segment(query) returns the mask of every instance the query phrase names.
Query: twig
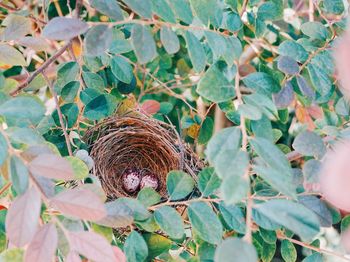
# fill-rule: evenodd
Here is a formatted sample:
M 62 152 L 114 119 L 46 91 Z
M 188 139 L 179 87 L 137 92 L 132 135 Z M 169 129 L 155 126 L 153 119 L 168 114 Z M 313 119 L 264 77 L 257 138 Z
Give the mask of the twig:
M 241 18 L 242 16 L 246 10 L 249 0 L 244 0 L 243 5 L 242 3 L 242 8 L 239 14 Z
M 72 150 L 68 134 L 64 123 L 63 118 L 62 112 L 60 108 L 58 98 L 56 93 L 53 87 L 52 83 L 48 78 L 44 72 L 43 71 L 43 75 L 48 85 L 54 99 L 56 108 L 58 115 L 61 127 L 63 131 L 69 155 L 72 156 L 73 156 Z
M 314 7 L 313 0 L 309 0 L 309 9 L 308 13 L 309 17 L 309 21 L 312 21 L 310 22 L 314 21 L 314 10 L 315 12 Z
M 9 94 L 12 96 L 13 96 L 17 95 L 20 91 L 28 86 L 34 79 L 37 76 L 45 70 L 48 66 L 54 62 L 68 49 L 71 44 L 71 40 L 70 40 L 63 46 L 53 55 L 47 60 L 35 71 L 21 84 L 13 91 Z

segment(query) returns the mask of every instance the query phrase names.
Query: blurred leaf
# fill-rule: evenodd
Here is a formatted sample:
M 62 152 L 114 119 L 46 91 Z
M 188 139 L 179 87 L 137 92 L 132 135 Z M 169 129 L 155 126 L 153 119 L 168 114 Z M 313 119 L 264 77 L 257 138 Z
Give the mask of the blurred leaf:
M 273 95 L 273 98 L 277 108 L 281 109 L 282 108 L 286 108 L 293 102 L 294 98 L 294 93 L 292 84 L 289 81 L 285 83 L 285 84 L 282 88 L 278 93 Z
M 18 50 L 11 46 L 6 44 L 0 44 L 0 64 L 6 64 L 12 66 L 18 65 L 21 66 L 27 66 L 27 63 L 24 58 L 22 54 Z
M 68 40 L 84 33 L 88 30 L 88 25 L 84 22 L 79 19 L 74 18 L 60 17 L 55 17 L 48 22 L 44 28 L 42 32 L 42 35 L 47 38 L 51 40 Z
M 189 195 L 192 191 L 194 187 L 194 182 L 193 178 L 189 175 L 181 171 L 170 171 L 167 176 L 167 182 L 166 180 L 167 189 L 169 196 L 170 200 L 178 200 L 184 198 Z
M 184 226 L 182 219 L 179 213 L 174 209 L 168 206 L 164 206 L 155 210 L 154 215 L 155 220 L 163 231 L 168 234 L 171 238 L 177 239 L 181 239 L 185 233 Z
M 109 227 L 114 228 L 125 227 L 130 225 L 133 221 L 133 213 L 134 211 L 126 204 L 121 201 L 116 200 L 118 201 L 115 201 L 109 202 L 105 204 L 105 208 L 107 213 L 107 215 L 100 220 L 96 221 L 94 221 L 98 224 Z
M 312 240 L 319 232 L 320 228 L 319 222 L 317 217 L 314 213 L 304 206 L 300 204 L 288 200 L 280 199 L 274 199 L 261 204 L 256 205 L 255 209 L 260 213 L 267 217 L 272 221 L 281 225 L 292 231 L 301 237 L 302 240 L 308 242 Z
M 283 6 L 279 6 L 277 3 L 277 1 L 268 1 L 259 6 L 257 13 L 257 17 L 263 21 L 273 21 L 281 19 L 283 16 Z M 279 4 L 282 5 L 284 4 Z
M 71 249 L 77 252 L 90 260 L 99 261 L 104 261 L 108 262 L 117 261 L 115 256 L 112 248 L 105 238 L 100 235 L 93 232 L 69 232 L 68 235 Z
M 115 208 L 120 206 L 121 205 L 128 207 L 131 212 L 131 214 L 134 218 L 135 220 L 139 221 L 143 221 L 148 219 L 151 215 L 143 204 L 139 200 L 131 198 L 118 198 L 118 199 L 112 202 L 108 202 L 107 207 L 109 203 L 110 207 L 108 208 Z
M 206 117 L 201 126 L 198 137 L 198 143 L 201 144 L 205 144 L 209 141 L 213 134 L 214 130 L 214 122 L 211 117 Z
M 280 87 L 279 83 L 275 81 L 276 80 L 266 73 L 258 72 L 250 74 L 247 77 L 243 78 L 243 83 L 249 88 L 258 93 L 262 94 L 271 95 L 271 93 L 275 93 L 279 91 Z
M 103 94 L 94 98 L 89 102 L 87 104 L 84 111 L 84 116 L 91 120 L 99 120 L 112 114 L 115 110 L 117 106 L 117 102 L 114 96 L 113 96 L 109 94 Z
M 165 237 L 161 235 L 157 234 L 143 234 L 143 238 L 144 238 L 147 244 L 148 248 L 148 257 L 150 258 L 154 258 L 166 252 L 171 248 L 172 242 L 172 241 Z
M 240 176 L 236 175 L 232 175 L 223 180 L 221 184 L 220 190 L 222 193 L 225 203 L 230 204 L 236 204 L 240 202 L 247 194 L 250 189 L 249 187 L 249 183 L 247 180 Z
M 322 227 L 331 227 L 332 225 L 332 215 L 327 206 L 323 201 L 315 196 L 299 196 L 298 199 L 299 202 L 314 212 L 317 216 L 319 220 Z
M 323 255 L 319 253 L 312 253 L 314 254 L 310 255 L 301 261 L 304 262 L 320 262 L 324 261 Z
M 215 0 L 190 0 L 190 3 L 192 8 L 194 12 L 202 22 L 203 24 L 207 26 L 207 25 L 211 24 L 216 27 L 218 27 L 221 25 L 222 19 L 223 14 L 218 2 Z
M 135 0 L 123 0 L 129 7 L 139 15 L 145 18 L 151 18 L 152 14 L 151 5 L 152 7 L 150 0 L 146 0 L 139 2 L 141 1 Z
M 307 82 L 304 77 L 300 76 L 297 76 L 297 83 L 299 88 L 301 92 L 304 96 L 312 101 L 315 99 L 315 92 L 310 86 Z
M 151 0 L 152 8 L 153 12 L 163 19 L 163 20 L 167 22 L 176 23 L 176 19 L 172 9 L 166 0 L 161 1 L 157 0 Z
M 256 107 L 254 105 L 246 104 L 240 104 L 237 111 L 239 114 L 244 116 L 244 118 L 251 120 L 257 120 L 261 119 L 262 115 L 261 111 Z
M 12 14 L 10 14 L 3 20 L 2 25 L 5 25 L 6 27 L 4 31 L 2 36 L 4 41 L 16 40 L 27 35 L 27 34 L 31 33 L 32 29 L 32 24 L 30 19 L 23 16 Z
M 20 158 L 16 156 L 12 156 L 10 162 L 10 167 L 11 179 L 12 185 L 15 191 L 18 195 L 22 195 L 27 191 L 29 184 L 29 175 L 28 170 L 26 166 Z
M 297 259 L 297 252 L 295 246 L 288 240 L 282 240 L 281 243 L 281 254 L 284 260 L 284 261 L 289 262 L 295 262 Z
M 136 24 L 132 27 L 131 38 L 133 47 L 137 58 L 139 63 L 141 64 L 145 64 L 151 61 L 157 56 L 156 45 L 152 35 L 148 26 L 144 26 Z M 141 2 L 145 4 L 145 1 Z
M 91 6 L 98 10 L 100 12 L 108 16 L 113 19 L 117 20 L 122 20 L 124 19 L 121 8 L 119 6 L 117 2 L 118 1 L 110 0 L 90 0 L 90 2 Z
M 206 65 L 206 55 L 203 47 L 201 43 L 195 35 L 188 31 L 186 31 L 184 36 L 187 44 L 187 47 L 189 55 L 194 71 L 198 73 L 204 70 Z
M 112 58 L 111 63 L 111 68 L 112 72 L 118 80 L 119 80 L 129 85 L 133 77 L 133 71 L 132 67 L 129 63 L 124 57 L 116 56 Z
M 342 14 L 344 11 L 345 10 L 344 3 L 342 0 L 324 0 L 323 2 L 323 6 L 327 12 L 338 15 Z
M 191 24 L 193 19 L 192 11 L 189 2 L 186 0 L 167 0 L 169 4 L 170 4 L 176 15 L 179 19 L 188 24 Z
M 24 251 L 23 249 L 15 248 L 11 248 L 4 251 L 0 254 L 0 261 L 3 262 L 22 262 L 24 258 Z
M 293 75 L 295 75 L 299 73 L 299 66 L 297 62 L 292 58 L 288 56 L 280 56 L 277 61 L 277 63 L 278 69 L 286 74 Z
M 45 38 L 39 36 L 33 37 L 29 36 L 25 36 L 17 40 L 19 44 L 32 49 L 36 51 L 46 51 L 49 49 L 49 45 Z
M 168 54 L 174 54 L 178 52 L 180 48 L 180 43 L 178 38 L 176 34 L 171 28 L 166 26 L 162 26 L 160 32 L 160 38 L 163 45 Z
M 100 199 L 98 195 L 91 191 L 80 187 L 72 189 L 66 189 L 55 196 L 51 198 L 50 202 L 53 207 L 58 210 L 64 214 L 78 218 L 93 221 L 97 221 L 105 217 L 107 213 L 103 203 Z
M 82 75 L 84 81 L 88 88 L 93 88 L 97 90 L 103 91 L 103 90 L 105 86 L 104 82 L 101 76 L 97 74 L 89 72 L 83 72 Z
M 5 161 L 8 155 L 8 145 L 6 140 L 3 134 L 1 132 L 0 135 L 0 165 L 2 165 Z
M 189 205 L 188 210 L 188 216 L 192 226 L 192 230 L 203 240 L 209 243 L 214 244 L 218 244 L 221 242 L 223 234 L 223 228 L 221 223 L 217 216 L 214 212 L 210 206 L 203 202 L 194 202 Z
M 204 197 L 207 197 L 214 193 L 220 186 L 221 182 L 217 175 L 215 174 L 214 169 L 215 168 L 207 167 L 205 168 L 199 172 L 198 177 L 198 187 Z
M 235 92 L 234 87 L 225 76 L 222 70 L 224 70 L 224 66 L 223 62 L 217 62 L 210 67 L 201 78 L 199 82 L 197 87 L 196 92 L 203 97 L 209 100 L 217 103 L 226 101 L 231 99 L 235 96 Z
M 226 261 L 238 262 L 242 261 L 249 262 L 256 262 L 258 261 L 258 257 L 255 249 L 253 245 L 249 244 L 241 239 L 237 238 L 226 238 L 217 248 L 215 254 L 215 261 L 218 262 L 228 262 Z
M 307 52 L 304 48 L 303 46 L 296 42 L 291 40 L 286 40 L 280 44 L 278 48 L 278 52 L 280 55 L 292 57 L 292 58 L 301 63 L 305 62 L 306 61 L 308 57 L 308 53 Z
M 274 120 L 279 117 L 278 116 L 278 111 L 275 104 L 274 103 L 270 97 L 272 96 L 270 95 L 265 95 L 257 93 L 253 93 L 255 94 L 248 95 L 243 97 L 244 103 L 252 105 L 259 109 L 263 114 L 269 118 L 269 119 Z
M 315 133 L 310 131 L 305 131 L 298 134 L 298 135 L 295 139 L 292 145 L 295 150 L 300 153 L 306 156 L 315 156 L 320 158 L 325 154 L 326 150 L 326 148 L 323 141 L 321 137 Z
M 317 21 L 313 22 L 307 22 L 301 25 L 301 28 L 300 28 L 303 33 L 311 38 L 321 40 L 325 40 L 329 37 L 329 33 L 326 27 L 321 23 Z
M 40 193 L 33 187 L 28 189 L 24 194 L 16 198 L 12 203 L 8 210 L 6 218 L 6 231 L 9 242 L 18 247 L 22 247 L 30 242 L 35 234 L 38 226 L 40 213 L 41 204 L 41 200 Z
M 225 12 L 223 15 L 223 27 L 233 32 L 236 31 L 240 30 L 242 28 L 243 24 L 241 20 L 241 18 L 238 13 L 232 12 Z
M 31 161 L 28 166 L 30 172 L 36 175 L 43 176 L 48 178 L 60 180 L 60 179 L 67 180 L 71 180 L 75 179 L 72 167 L 70 163 L 65 159 L 56 155 L 52 154 L 41 154 Z
M 49 223 L 42 226 L 36 233 L 26 250 L 24 258 L 25 261 L 29 261 L 44 262 L 51 261 L 56 253 L 56 249 L 58 244 L 58 237 L 56 227 L 53 223 Z
M 140 262 L 145 261 L 148 255 L 148 249 L 147 245 L 145 241 L 141 235 L 135 231 L 132 231 L 127 238 L 124 245 L 124 251 L 126 255 L 127 259 L 128 262 Z
M 108 49 L 112 42 L 112 29 L 106 25 L 98 25 L 93 27 L 87 32 L 87 33 L 84 39 L 85 49 L 85 54 L 89 56 L 99 56 L 103 54 Z
M 234 205 L 227 205 L 223 203 L 220 203 L 219 208 L 219 209 L 224 220 L 227 225 L 228 225 L 229 229 L 233 230 L 241 234 L 245 234 L 246 230 L 246 227 L 245 218 L 242 211 L 238 206 Z
M 70 156 L 65 157 L 65 158 L 70 164 L 73 170 L 75 180 L 81 180 L 87 178 L 89 174 L 89 170 L 87 166 L 83 161 L 76 157 Z
M 270 141 L 274 141 L 274 139 L 273 135 L 274 135 L 271 123 L 269 119 L 265 116 L 262 116 L 261 119 L 255 121 L 251 121 L 251 127 L 252 131 L 256 137 L 261 137 L 266 139 Z
M 146 188 L 141 189 L 138 194 L 137 197 L 138 200 L 143 203 L 146 207 L 154 205 L 160 202 L 161 201 L 161 197 L 153 188 L 149 187 L 144 187 Z
M 147 100 L 142 104 L 141 109 L 141 111 L 147 114 L 152 114 L 150 115 L 157 113 L 160 109 L 160 103 L 158 101 L 154 100 Z

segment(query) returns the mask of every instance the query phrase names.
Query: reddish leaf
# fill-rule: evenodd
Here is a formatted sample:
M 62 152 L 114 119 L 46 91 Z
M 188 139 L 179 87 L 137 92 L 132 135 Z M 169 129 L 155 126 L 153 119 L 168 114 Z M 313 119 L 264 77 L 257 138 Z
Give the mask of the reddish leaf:
M 147 114 L 153 114 L 157 113 L 160 109 L 160 103 L 158 101 L 152 100 L 148 100 L 144 102 L 141 107 L 141 111 Z
M 98 195 L 89 190 L 81 188 L 77 188 L 73 189 L 67 189 L 57 195 L 51 199 L 51 205 L 56 209 L 67 215 L 79 218 L 88 220 L 95 221 L 99 220 L 106 216 L 106 210 L 104 204 L 101 200 Z
M 67 256 L 65 261 L 68 262 L 80 262 L 82 261 L 79 255 L 74 251 L 70 251 Z
M 22 247 L 31 241 L 37 229 L 38 225 L 39 215 L 40 217 L 41 200 L 39 192 L 33 187 L 25 192 L 22 196 L 16 198 L 13 202 L 8 211 L 6 218 L 6 229 L 7 235 L 11 243 L 18 247 Z
M 41 154 L 38 156 L 29 163 L 29 169 L 31 173 L 53 179 L 64 180 L 74 180 L 74 175 L 73 170 L 71 164 L 65 159 L 56 155 L 52 154 Z
M 116 262 L 125 262 L 127 261 L 125 255 L 119 247 L 115 246 L 112 247 L 116 258 Z
M 24 261 L 27 262 L 35 261 L 38 262 L 43 262 L 52 261 L 57 247 L 58 242 L 58 238 L 57 231 L 55 225 L 50 223 L 51 224 L 46 224 L 39 229 L 33 239 L 30 243 L 26 251 Z
M 114 253 L 112 247 L 105 238 L 98 234 L 93 232 L 88 232 L 69 232 L 69 240 L 71 249 L 91 260 L 99 262 L 115 262 L 116 258 Z

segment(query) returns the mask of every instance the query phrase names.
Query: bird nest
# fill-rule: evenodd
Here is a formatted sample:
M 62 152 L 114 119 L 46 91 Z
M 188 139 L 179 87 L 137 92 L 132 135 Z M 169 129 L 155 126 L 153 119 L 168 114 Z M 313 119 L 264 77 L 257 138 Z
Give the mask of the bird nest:
M 137 192 L 131 193 L 126 191 L 122 183 L 123 174 L 126 170 L 135 169 L 143 171 L 152 172 L 158 179 L 158 186 L 157 190 L 162 197 L 166 196 L 166 178 L 169 171 L 174 170 L 182 170 L 195 178 L 197 173 L 203 168 L 203 163 L 192 150 L 189 146 L 183 143 L 173 126 L 149 117 L 145 115 L 133 113 L 122 116 L 114 116 L 106 119 L 87 131 L 84 139 L 89 146 L 90 154 L 95 163 L 94 169 L 94 173 L 100 180 L 103 188 L 110 199 L 126 196 L 132 196 L 137 194 Z

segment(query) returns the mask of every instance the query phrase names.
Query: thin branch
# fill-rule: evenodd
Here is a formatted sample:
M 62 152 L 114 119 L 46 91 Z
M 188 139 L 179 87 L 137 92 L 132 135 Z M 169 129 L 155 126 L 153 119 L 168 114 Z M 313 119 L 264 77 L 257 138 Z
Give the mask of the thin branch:
M 53 87 L 52 83 L 48 78 L 44 72 L 43 71 L 43 75 L 48 85 L 54 99 L 56 108 L 58 115 L 61 127 L 63 131 L 69 155 L 72 156 L 73 156 L 72 150 L 69 137 L 67 132 L 63 118 L 63 115 L 59 105 L 59 103 L 57 95 Z
M 309 17 L 309 21 L 312 21 L 310 22 L 314 21 L 314 10 L 315 12 L 314 7 L 313 0 L 309 0 L 309 8 L 308 13 Z
M 13 96 L 17 95 L 20 91 L 28 86 L 35 78 L 37 76 L 45 70 L 48 66 L 54 62 L 69 48 L 71 44 L 71 40 L 70 40 L 63 46 L 53 55 L 47 60 L 36 70 L 21 84 L 13 91 L 9 94 L 12 96 Z

